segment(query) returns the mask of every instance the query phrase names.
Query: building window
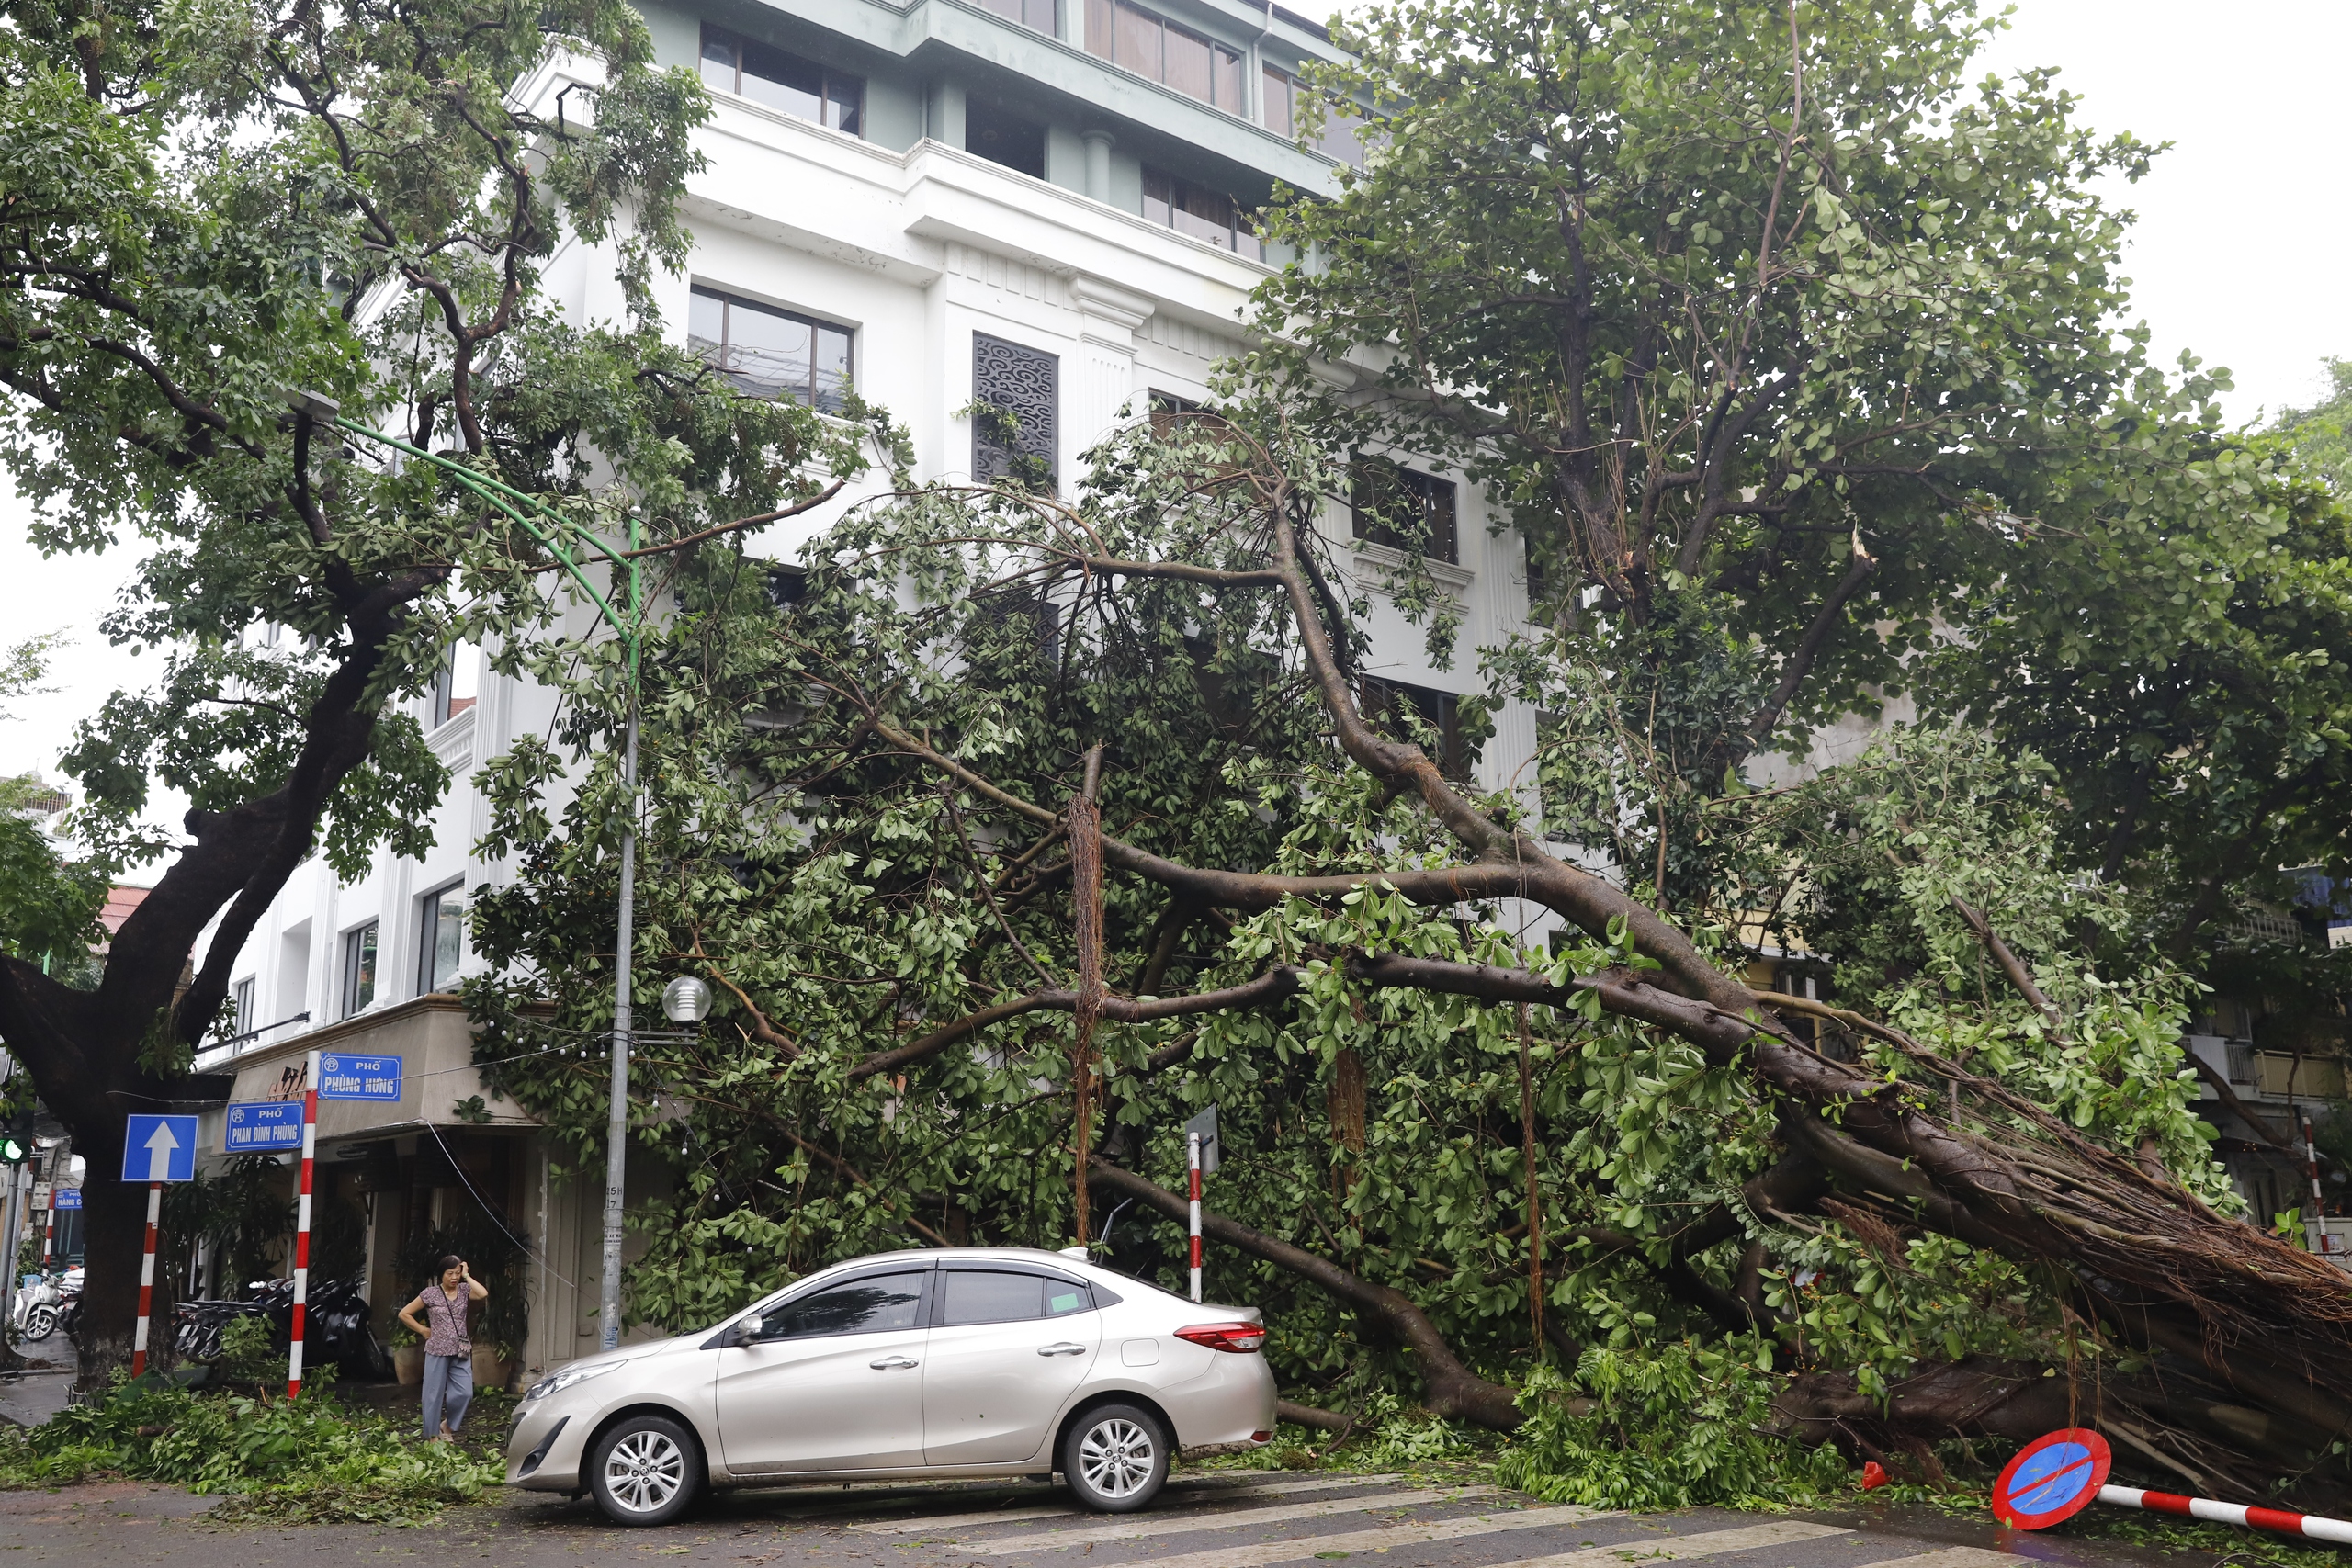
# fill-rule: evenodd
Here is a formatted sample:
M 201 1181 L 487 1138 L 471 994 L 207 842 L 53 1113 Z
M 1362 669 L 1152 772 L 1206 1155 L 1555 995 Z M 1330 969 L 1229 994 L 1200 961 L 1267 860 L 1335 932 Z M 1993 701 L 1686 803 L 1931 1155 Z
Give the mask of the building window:
M 430 694 L 429 728 L 435 728 L 472 708 L 476 701 L 478 668 L 474 649 L 461 643 L 453 646 L 436 673 Z
M 974 401 L 980 407 L 974 420 L 973 475 L 984 480 L 1009 479 L 1020 483 L 1050 490 L 1057 479 L 1058 356 L 984 334 L 974 333 Z
M 977 100 L 967 101 L 966 123 L 966 150 L 1000 164 L 1040 180 L 1046 178 L 1046 133 L 1044 128 Z
M 1149 394 L 1149 422 L 1153 439 L 1164 442 L 1176 439 L 1189 433 L 1195 423 L 1193 417 L 1203 412 L 1204 405 L 1197 400 L 1154 389 Z
M 1143 215 L 1148 219 L 1254 260 L 1261 259 L 1261 246 L 1250 218 L 1231 196 L 1183 180 L 1147 165 L 1143 172 Z
M 1384 457 L 1359 457 L 1351 468 L 1353 537 L 1449 563 L 1459 561 L 1454 487 L 1450 481 L 1408 469 Z
M 1294 137 L 1295 84 L 1288 74 L 1267 66 L 1262 73 L 1263 123 L 1266 129 L 1286 139 Z
M 1049 36 L 1058 36 L 1057 0 L 978 0 L 984 9 Z
M 765 579 L 770 603 L 780 612 L 787 612 L 804 599 L 807 590 L 807 570 L 802 566 L 791 564 L 772 564 L 766 568 Z
M 1269 66 L 1262 70 L 1263 124 L 1272 133 L 1295 140 L 1308 91 L 1293 76 Z M 1359 114 L 1327 104 L 1320 127 L 1309 147 L 1335 160 L 1362 169 L 1364 159 L 1363 129 L 1367 121 Z
M 452 886 L 423 897 L 420 907 L 420 942 L 417 991 L 419 995 L 453 991 L 464 953 L 465 899 L 460 886 Z
M 854 135 L 862 135 L 863 79 L 723 30 L 706 27 L 702 35 L 701 70 L 707 84 L 810 122 Z
M 375 998 L 379 929 L 378 922 L 371 921 L 345 932 L 343 946 L 343 1017 L 353 1017 L 371 1005 Z
M 696 285 L 690 299 L 689 348 L 717 367 L 741 390 L 759 397 L 788 399 L 826 412 L 838 412 L 851 387 L 853 333 L 851 329 L 759 304 Z
M 253 1032 L 255 1027 L 254 1015 L 255 978 L 249 976 L 236 981 L 232 988 L 232 1037 L 240 1039 Z
M 1467 756 L 1461 729 L 1458 697 L 1453 694 L 1367 677 L 1362 682 L 1361 703 L 1363 717 L 1373 728 L 1395 740 L 1421 746 L 1449 779 L 1463 780 L 1467 778 Z
M 1087 43 L 1089 51 L 1119 66 L 1238 116 L 1246 116 L 1243 57 L 1233 50 L 1202 38 L 1125 0 L 1087 0 Z

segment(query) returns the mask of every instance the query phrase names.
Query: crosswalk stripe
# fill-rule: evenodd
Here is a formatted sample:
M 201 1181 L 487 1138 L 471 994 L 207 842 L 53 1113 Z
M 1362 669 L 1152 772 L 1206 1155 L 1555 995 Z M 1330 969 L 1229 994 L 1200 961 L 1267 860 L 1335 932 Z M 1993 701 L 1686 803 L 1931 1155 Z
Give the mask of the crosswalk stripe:
M 1517 1561 L 1496 1568 L 1623 1568 L 1628 1562 L 1645 1563 L 1711 1556 L 1849 1534 L 1846 1529 L 1798 1521 L 1775 1521 L 1768 1524 L 1683 1536 L 1645 1537 L 1621 1543 Z
M 1271 1564 L 1310 1558 L 1326 1551 L 1350 1551 L 1453 1540 L 1501 1532 L 1572 1524 L 1615 1516 L 1570 1505 L 1432 1521 L 1401 1522 L 1365 1530 L 1264 1541 L 1149 1560 L 1148 1568 L 1264 1568 Z M 1083 1542 L 1083 1531 L 1023 1538 L 1034 1544 L 1011 1550 L 1039 1551 Z M 1006 1542 L 991 1542 L 962 1548 L 967 1551 L 992 1552 L 1007 1550 Z M 1250 1522 L 1250 1512 L 1230 1519 L 1216 1519 L 1215 1525 Z M 1198 1529 L 1204 1526 L 1171 1520 L 1180 1529 Z M 1263 1509 L 1260 1517 L 1276 1512 Z
M 1394 1474 L 1360 1475 L 1338 1474 L 1245 1485 L 1211 1482 L 1172 1483 L 1162 1495 L 1170 1501 L 1211 1503 L 1285 1495 L 1303 1492 L 1387 1483 L 1397 1479 Z M 961 1527 L 1056 1517 L 1078 1517 L 1085 1511 L 1068 1505 L 1014 1509 L 1004 1509 L 855 1524 L 848 1528 L 865 1532 L 881 1534 L 916 1534 Z
M 1995 1568 L 1999 1565 L 2015 1568 L 2019 1559 L 2012 1555 L 1981 1548 L 1962 1546 L 1947 1548 L 1921 1554 L 1890 1560 L 1870 1564 L 1866 1568 Z
M 1492 1494 L 1498 1489 L 1487 1485 L 1386 1493 L 1368 1496 L 1264 1508 L 1246 1508 L 1206 1514 L 1134 1516 L 1114 1524 L 991 1540 L 965 1545 L 962 1550 L 987 1554 L 1004 1554 L 1148 1538 L 1157 1536 L 1327 1517 Z

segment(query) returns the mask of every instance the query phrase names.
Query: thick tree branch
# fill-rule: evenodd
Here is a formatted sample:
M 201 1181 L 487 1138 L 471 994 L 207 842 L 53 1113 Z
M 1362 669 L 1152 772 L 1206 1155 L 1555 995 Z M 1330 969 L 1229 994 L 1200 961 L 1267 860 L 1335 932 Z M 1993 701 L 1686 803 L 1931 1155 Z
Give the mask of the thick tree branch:
M 1782 666 L 1780 682 L 1740 733 L 1750 756 L 1764 746 L 1818 658 L 1820 652 L 1849 604 L 1874 570 L 1879 561 L 1863 548 L 1857 531 L 1849 567 Z
M 876 1054 L 851 1068 L 848 1077 L 854 1082 L 899 1069 L 938 1055 L 941 1051 L 1003 1021 L 1036 1011 L 1076 1011 L 1080 996 L 1076 990 L 1043 991 L 983 1009 L 909 1043 Z M 1110 1022 L 1136 1023 L 1193 1013 L 1269 1005 L 1295 994 L 1305 982 L 1305 970 L 1281 965 L 1243 985 L 1194 995 L 1143 1000 L 1115 997 L 1102 998 L 1100 1015 Z
M 1203 1235 L 1297 1275 L 1371 1317 L 1412 1349 L 1420 1360 L 1428 1406 L 1433 1413 L 1500 1430 L 1513 1430 L 1522 1420 L 1510 1391 L 1475 1375 L 1462 1362 L 1422 1311 L 1398 1291 L 1368 1282 L 1317 1254 L 1251 1229 L 1229 1218 L 1204 1211 Z M 1143 1177 L 1095 1156 L 1089 1161 L 1089 1179 L 1180 1223 L 1189 1221 L 1188 1201 Z

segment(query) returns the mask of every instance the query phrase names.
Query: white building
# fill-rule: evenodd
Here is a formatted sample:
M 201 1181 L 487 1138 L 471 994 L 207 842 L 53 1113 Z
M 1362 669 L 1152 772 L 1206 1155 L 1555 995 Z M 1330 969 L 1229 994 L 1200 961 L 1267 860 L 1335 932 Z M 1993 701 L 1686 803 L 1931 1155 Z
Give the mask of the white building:
M 1329 189 L 1335 159 L 1293 142 L 1294 73 L 1333 51 L 1319 28 L 1279 7 L 1220 0 L 715 0 L 707 14 L 645 6 L 662 64 L 698 64 L 718 102 L 685 209 L 696 241 L 688 274 L 664 280 L 660 301 L 669 329 L 748 379 L 822 406 L 845 378 L 911 428 L 922 478 L 967 473 L 983 465 L 963 410 L 977 398 L 1013 410 L 1059 476 L 1110 425 L 1145 411 L 1152 394 L 1198 400 L 1216 361 L 1241 349 L 1248 295 L 1269 272 L 1241 216 L 1275 186 Z M 309 1048 L 401 1055 L 404 1090 L 398 1103 L 329 1102 L 322 1107 L 320 1201 L 365 1208 L 370 1298 L 381 1316 L 416 1288 L 397 1259 L 431 1225 L 492 1211 L 533 1248 L 526 1367 L 543 1368 L 594 1348 L 602 1172 L 569 1173 L 513 1102 L 482 1102 L 461 1008 L 445 992 L 472 964 L 461 940 L 464 892 L 501 874 L 471 853 L 486 818 L 469 774 L 550 716 L 547 693 L 489 674 L 466 655 L 420 717 L 458 782 L 436 811 L 434 851 L 420 862 L 380 853 L 368 876 L 346 886 L 317 858 L 299 871 L 246 945 L 232 982 L 239 1037 L 203 1064 L 237 1072 L 236 1101 L 295 1094 Z M 1523 551 L 1515 535 L 1490 536 L 1481 497 L 1441 473 L 1414 479 L 1453 557 L 1430 568 L 1465 610 L 1453 669 L 1430 667 L 1420 633 L 1376 594 L 1394 553 L 1365 545 L 1356 577 L 1375 596 L 1372 673 L 1442 719 L 1450 694 L 1476 690 L 1476 649 L 1526 623 Z M 610 253 L 574 244 L 552 262 L 548 287 L 580 319 L 617 318 L 622 309 Z M 1478 782 L 1532 790 L 1533 714 L 1510 709 L 1483 751 Z M 571 77 L 557 63 L 517 89 L 547 115 Z M 786 560 L 821 516 L 761 547 Z M 209 1114 L 205 1151 L 220 1158 L 226 1112 Z M 1357 155 L 1345 126 L 1324 140 L 1342 156 Z

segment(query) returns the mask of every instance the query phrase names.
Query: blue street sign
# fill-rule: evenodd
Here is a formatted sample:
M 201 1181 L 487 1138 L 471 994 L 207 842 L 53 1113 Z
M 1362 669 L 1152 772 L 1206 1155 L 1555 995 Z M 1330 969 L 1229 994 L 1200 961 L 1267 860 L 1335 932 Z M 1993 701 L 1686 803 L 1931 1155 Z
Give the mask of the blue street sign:
M 51 1209 L 57 1211 L 78 1210 L 84 1206 L 81 1189 L 55 1189 L 51 1194 Z
M 180 1182 L 193 1179 L 198 1140 L 198 1118 L 193 1115 L 161 1115 L 135 1114 L 129 1116 L 122 1179 L 133 1182 Z
M 398 1100 L 401 1096 L 402 1057 L 396 1055 L 361 1055 L 343 1054 L 322 1054 L 319 1093 L 322 1100 Z
M 286 1149 L 299 1149 L 302 1142 L 303 1107 L 300 1101 L 233 1102 L 227 1108 L 222 1152 L 228 1154 L 252 1153 Z

